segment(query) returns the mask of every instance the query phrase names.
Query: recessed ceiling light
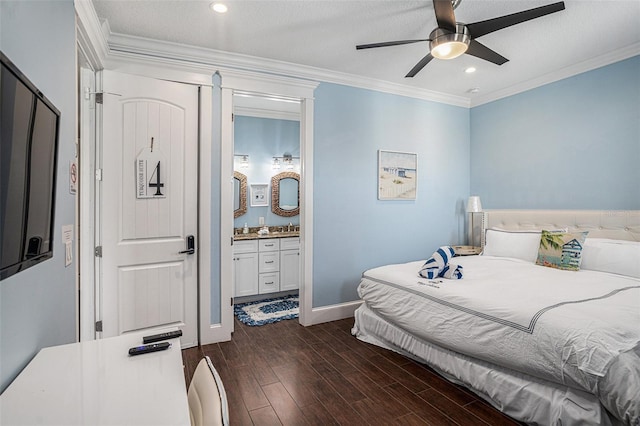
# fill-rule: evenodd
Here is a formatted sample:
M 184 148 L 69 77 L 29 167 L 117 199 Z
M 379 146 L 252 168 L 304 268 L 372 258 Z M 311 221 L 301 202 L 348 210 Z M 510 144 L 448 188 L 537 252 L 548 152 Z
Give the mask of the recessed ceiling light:
M 470 74 L 475 72 L 476 70 L 476 68 L 472 66 L 468 67 L 464 70 L 465 73 Z
M 211 9 L 218 13 L 223 13 L 227 12 L 228 9 L 226 5 L 222 3 L 211 3 L 210 6 Z

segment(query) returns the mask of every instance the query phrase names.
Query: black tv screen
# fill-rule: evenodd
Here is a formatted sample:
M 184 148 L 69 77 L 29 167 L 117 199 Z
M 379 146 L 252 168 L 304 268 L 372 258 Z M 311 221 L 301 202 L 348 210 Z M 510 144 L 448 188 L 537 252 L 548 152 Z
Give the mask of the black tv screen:
M 0 132 L 1 140 L 0 163 L 0 281 L 53 256 L 53 242 L 57 148 L 60 112 L 17 68 L 1 51 L 0 85 Z

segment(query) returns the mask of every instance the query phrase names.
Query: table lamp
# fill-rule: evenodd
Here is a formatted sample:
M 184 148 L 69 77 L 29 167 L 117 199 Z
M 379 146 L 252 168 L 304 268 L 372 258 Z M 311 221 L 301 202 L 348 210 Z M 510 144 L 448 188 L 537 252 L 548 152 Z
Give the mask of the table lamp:
M 474 221 L 474 214 L 477 213 L 482 212 L 482 207 L 481 202 L 479 196 L 470 196 L 468 200 L 467 205 L 466 212 L 470 214 L 471 218 L 470 241 L 470 245 L 476 246 L 474 236 L 475 232 Z

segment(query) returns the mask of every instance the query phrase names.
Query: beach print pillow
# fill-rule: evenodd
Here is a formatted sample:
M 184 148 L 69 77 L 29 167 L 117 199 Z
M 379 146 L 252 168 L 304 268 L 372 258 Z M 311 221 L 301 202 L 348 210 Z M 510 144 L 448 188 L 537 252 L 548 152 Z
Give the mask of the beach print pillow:
M 536 264 L 549 267 L 565 270 L 578 271 L 580 267 L 583 245 L 589 231 L 572 233 L 560 233 L 543 230 L 541 236 Z

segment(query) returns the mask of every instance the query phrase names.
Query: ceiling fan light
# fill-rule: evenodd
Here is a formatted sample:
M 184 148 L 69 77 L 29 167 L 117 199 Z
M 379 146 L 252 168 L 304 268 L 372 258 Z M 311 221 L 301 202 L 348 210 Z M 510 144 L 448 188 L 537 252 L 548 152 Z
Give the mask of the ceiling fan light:
M 440 44 L 432 48 L 431 53 L 433 56 L 439 59 L 452 59 L 457 57 L 465 53 L 468 47 L 468 45 L 462 42 L 456 41 L 451 41 Z
M 439 59 L 453 59 L 465 53 L 467 50 L 471 39 L 468 34 L 468 31 L 464 25 L 458 23 L 456 26 L 456 32 L 452 33 L 438 28 L 431 33 L 430 51 L 432 56 Z

